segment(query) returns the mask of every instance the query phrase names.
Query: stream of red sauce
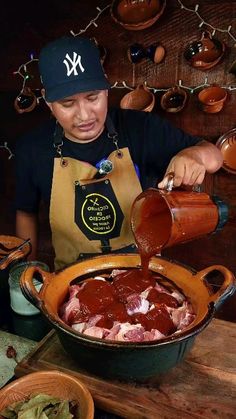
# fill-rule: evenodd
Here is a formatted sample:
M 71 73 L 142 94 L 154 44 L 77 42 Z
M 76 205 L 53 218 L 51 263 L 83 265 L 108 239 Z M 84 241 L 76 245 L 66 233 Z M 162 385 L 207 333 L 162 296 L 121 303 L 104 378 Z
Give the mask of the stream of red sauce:
M 113 279 L 112 283 L 99 280 L 88 280 L 79 291 L 77 295 L 80 301 L 81 307 L 80 313 L 76 314 L 76 319 L 69 319 L 78 322 L 87 322 L 92 315 L 100 314 L 102 317 L 95 325 L 110 329 L 113 325 L 113 321 L 124 322 L 128 322 L 132 324 L 141 324 L 146 330 L 157 329 L 166 336 L 175 331 L 175 327 L 165 305 L 175 308 L 179 306 L 176 299 L 170 295 L 164 292 L 160 292 L 152 288 L 147 297 L 154 307 L 145 314 L 139 313 L 131 315 L 127 313 L 125 305 L 130 295 L 135 294 L 139 295 L 150 286 L 155 287 L 156 283 L 156 279 L 153 273 L 148 269 L 149 261 L 152 256 L 161 252 L 162 245 L 168 240 L 167 233 L 169 229 L 171 221 L 169 213 L 166 209 L 166 205 L 163 200 L 158 199 L 158 206 L 155 198 L 157 197 L 156 193 L 149 193 L 148 198 L 143 201 L 139 215 L 139 224 L 133 230 L 141 258 L 141 269 L 129 269 L 116 275 Z M 158 228 L 153 221 L 154 217 L 158 217 L 161 215 L 162 219 L 162 224 L 158 223 Z
M 131 219 L 132 228 L 141 259 L 142 272 L 144 276 L 148 275 L 148 266 L 151 257 L 155 255 L 161 255 L 162 247 L 168 242 L 171 229 L 172 221 L 171 214 L 167 206 L 166 202 L 156 190 L 149 189 L 149 190 L 141 194 L 137 199 L 134 206 Z

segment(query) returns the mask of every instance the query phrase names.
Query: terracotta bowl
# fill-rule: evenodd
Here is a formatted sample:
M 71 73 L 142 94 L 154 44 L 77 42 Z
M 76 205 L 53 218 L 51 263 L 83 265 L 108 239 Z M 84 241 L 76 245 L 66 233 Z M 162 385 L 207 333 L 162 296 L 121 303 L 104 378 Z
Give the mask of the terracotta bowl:
M 81 419 L 93 419 L 94 415 L 94 405 L 92 397 L 89 391 L 84 384 L 74 377 L 56 370 L 54 371 L 43 371 L 31 373 L 12 382 L 0 390 L 0 411 L 13 403 L 27 399 L 27 397 L 41 393 L 60 398 L 61 399 L 70 401 L 74 400 L 78 403 L 79 411 L 77 417 Z M 4 418 L 0 414 L 0 419 Z
M 185 90 L 177 86 L 170 89 L 162 96 L 161 101 L 161 107 L 167 112 L 176 113 L 182 110 L 183 109 L 185 105 L 187 100 L 187 96 L 188 96 Z
M 155 97 L 153 93 L 146 87 L 143 85 L 138 85 L 137 88 L 132 91 L 128 93 L 121 99 L 120 103 L 120 107 L 123 109 L 130 109 L 151 112 L 154 106 L 155 102 Z
M 201 69 L 202 70 L 207 70 L 212 68 L 218 64 L 222 58 L 224 54 L 225 50 L 225 44 L 221 42 L 217 39 L 212 37 L 210 33 L 203 31 L 201 39 L 190 43 L 186 48 L 184 52 L 184 57 L 187 61 L 192 67 Z
M 219 86 L 209 86 L 200 91 L 198 95 L 198 98 L 201 104 L 202 108 L 203 111 L 207 113 L 217 113 L 221 111 L 223 107 L 227 97 L 227 91 L 223 88 Z
M 146 0 L 142 1 L 138 0 L 113 0 L 110 11 L 111 15 L 115 22 L 121 25 L 126 29 L 131 30 L 141 30 L 149 27 L 155 23 L 159 19 L 163 13 L 166 6 L 166 0 Z
M 196 317 L 192 323 L 179 333 L 157 341 L 142 342 L 110 341 L 89 336 L 78 332 L 63 322 L 59 314 L 60 307 L 68 297 L 69 286 L 74 283 L 78 283 L 93 276 L 110 272 L 114 269 L 140 268 L 140 256 L 136 254 L 114 254 L 95 257 L 75 264 L 55 273 L 44 272 L 37 266 L 29 268 L 21 275 L 21 288 L 24 295 L 32 303 L 39 308 L 52 327 L 56 329 L 60 342 L 68 354 L 75 360 L 79 367 L 94 374 L 112 379 L 120 379 L 126 381 L 136 381 L 143 382 L 153 377 L 160 376 L 180 362 L 192 347 L 195 336 L 205 328 L 211 320 L 216 310 L 224 300 L 235 291 L 235 282 L 234 275 L 226 268 L 220 265 L 211 266 L 199 272 L 195 272 L 191 269 L 158 257 L 153 257 L 150 262 L 149 268 L 163 277 L 164 280 L 181 290 L 185 296 L 189 298 L 192 304 Z M 212 277 L 216 271 L 221 272 L 223 279 L 222 284 L 217 290 L 213 290 L 207 280 L 207 276 L 210 272 Z M 40 274 L 44 283 L 39 293 L 33 285 L 33 278 L 36 271 Z

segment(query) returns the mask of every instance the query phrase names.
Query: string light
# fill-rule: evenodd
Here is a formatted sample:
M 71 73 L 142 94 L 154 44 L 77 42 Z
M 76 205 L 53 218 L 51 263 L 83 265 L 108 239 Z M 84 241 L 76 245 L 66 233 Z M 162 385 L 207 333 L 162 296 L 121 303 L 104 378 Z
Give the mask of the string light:
M 122 82 L 116 81 L 111 87 L 111 88 L 115 88 L 119 89 L 121 88 L 125 88 L 129 90 L 133 90 L 135 89 L 127 85 L 126 81 L 123 80 Z M 121 86 L 120 84 L 121 82 Z
M 9 154 L 8 159 L 9 161 L 14 155 L 8 146 L 8 143 L 6 142 L 4 142 L 2 146 L 0 143 L 0 148 L 3 148 L 7 150 Z
M 196 4 L 194 9 L 188 7 L 183 4 L 181 0 L 178 0 L 178 2 L 180 6 L 180 8 L 185 10 L 196 14 L 196 15 L 199 19 L 200 20 L 199 27 L 201 27 L 204 25 L 213 30 L 212 35 L 214 35 L 216 31 L 223 33 L 227 33 L 233 40 L 235 42 L 236 42 L 236 38 L 232 32 L 231 31 L 232 27 L 230 24 L 227 29 L 223 29 L 221 28 L 215 27 L 204 20 L 204 19 L 200 14 L 198 11 L 199 7 L 199 4 Z
M 211 86 L 212 84 L 208 82 L 208 78 L 206 77 L 204 81 L 204 83 L 202 83 L 194 87 L 186 86 L 182 83 L 182 80 L 178 80 L 178 86 L 188 91 L 193 94 L 195 91 L 205 87 Z M 115 81 L 111 88 L 124 89 L 124 88 L 130 90 L 135 90 L 135 87 L 132 87 L 127 84 L 125 80 L 121 81 Z M 164 92 L 168 91 L 171 87 L 165 88 L 158 88 L 152 87 L 147 85 L 147 82 L 144 82 L 144 84 L 148 89 L 153 90 L 154 93 L 160 92 Z M 232 91 L 236 90 L 236 86 L 230 85 L 232 86 L 219 86 L 227 90 Z
M 98 13 L 96 17 L 91 20 L 85 28 L 80 30 L 78 33 L 74 33 L 74 32 L 72 29 L 70 32 L 73 36 L 77 36 L 82 34 L 82 33 L 86 32 L 88 28 L 92 25 L 95 25 L 93 26 L 98 27 L 98 25 L 96 23 L 97 20 L 103 12 L 111 6 L 110 4 L 101 9 L 98 7 L 95 8 L 98 10 Z
M 17 94 L 17 99 L 19 99 L 21 95 L 25 93 L 26 85 L 27 81 L 32 77 L 27 71 L 27 66 L 34 62 L 38 62 L 38 60 L 36 57 L 35 59 L 32 53 L 30 55 L 30 60 L 29 60 L 25 63 L 21 64 L 18 69 L 14 72 L 12 73 L 15 75 L 20 75 L 23 79 L 22 87 L 18 95 Z M 35 103 L 39 104 L 40 98 L 41 100 L 43 96 L 41 95 L 37 95 L 37 96 L 32 92 L 31 92 L 29 88 L 28 87 L 28 92 L 29 90 L 31 94 L 32 93 L 32 98 L 36 98 L 36 102 Z M 38 91 L 40 90 L 38 89 L 34 89 Z
M 27 74 L 27 66 L 33 62 L 36 61 L 38 61 L 38 59 L 34 58 L 32 54 L 31 55 L 31 59 L 25 63 L 20 65 L 18 69 L 14 72 L 13 73 L 14 75 L 18 74 L 25 80 L 26 78 L 26 80 L 30 78 L 30 76 L 31 75 Z M 25 74 L 23 74 L 22 70 L 23 68 L 23 70 Z

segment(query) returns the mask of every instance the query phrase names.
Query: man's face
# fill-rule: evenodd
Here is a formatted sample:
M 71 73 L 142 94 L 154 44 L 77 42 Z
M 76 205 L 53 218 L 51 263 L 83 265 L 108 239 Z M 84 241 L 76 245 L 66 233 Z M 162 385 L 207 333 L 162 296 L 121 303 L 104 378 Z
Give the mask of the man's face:
M 97 90 L 83 93 L 79 93 L 74 95 L 51 103 L 47 103 L 53 114 L 63 128 L 66 137 L 71 140 L 77 142 L 87 142 L 95 140 L 103 131 L 107 113 L 108 101 L 108 94 L 107 90 Z

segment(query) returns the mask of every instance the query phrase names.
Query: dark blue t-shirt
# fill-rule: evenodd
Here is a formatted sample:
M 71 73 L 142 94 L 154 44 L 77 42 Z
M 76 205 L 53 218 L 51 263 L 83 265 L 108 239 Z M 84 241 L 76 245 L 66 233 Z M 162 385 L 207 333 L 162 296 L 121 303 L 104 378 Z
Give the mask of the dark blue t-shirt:
M 184 148 L 194 145 L 199 142 L 200 138 L 186 134 L 172 125 L 167 120 L 160 118 L 157 114 L 130 110 L 112 109 L 108 111 L 118 135 L 118 142 L 119 148 L 128 147 L 134 164 L 138 166 L 140 174 L 140 181 L 143 189 L 153 186 L 161 180 L 172 157 Z M 53 143 L 53 136 L 55 129 L 55 120 L 51 119 L 43 125 L 18 139 L 15 153 L 16 157 L 16 209 L 28 212 L 37 212 L 42 199 L 49 208 L 53 171 L 54 157 L 58 156 Z M 94 165 L 115 150 L 112 139 L 108 137 L 106 129 L 96 140 L 89 143 L 79 143 L 63 138 L 62 152 L 64 157 L 71 157 Z

